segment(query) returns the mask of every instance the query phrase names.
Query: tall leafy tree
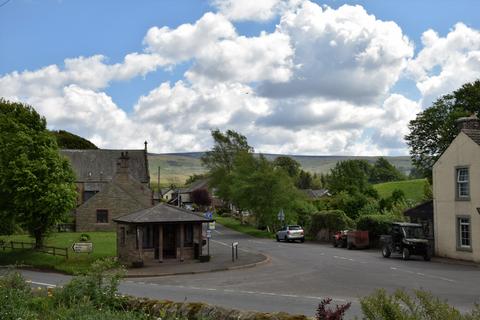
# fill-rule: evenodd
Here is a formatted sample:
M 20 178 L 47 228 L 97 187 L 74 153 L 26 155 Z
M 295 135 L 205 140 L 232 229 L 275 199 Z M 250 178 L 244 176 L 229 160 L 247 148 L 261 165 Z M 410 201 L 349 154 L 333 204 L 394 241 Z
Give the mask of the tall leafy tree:
M 370 181 L 373 183 L 377 183 L 393 181 L 404 180 L 405 176 L 394 166 L 384 157 L 379 157 L 376 161 L 371 171 Z
M 335 194 L 344 191 L 351 193 L 358 192 L 365 192 L 371 188 L 371 185 L 369 181 L 372 169 L 372 167 L 366 160 L 345 160 L 337 163 L 327 176 L 326 180 L 329 191 Z
M 44 238 L 51 228 L 76 206 L 75 177 L 68 161 L 59 154 L 56 140 L 46 128 L 46 120 L 42 117 L 30 106 L 0 99 L 0 211 L 6 220 L 20 225 L 34 237 L 37 246 L 42 246 Z
M 231 192 L 231 173 L 233 168 L 236 155 L 241 152 L 253 153 L 253 148 L 249 145 L 246 137 L 232 130 L 228 130 L 224 133 L 217 129 L 211 132 L 214 143 L 212 150 L 208 151 L 201 159 L 203 165 L 208 169 L 208 173 L 210 177 L 210 184 L 217 189 L 217 195 L 224 200 L 230 202 L 232 197 Z
M 279 156 L 273 161 L 273 165 L 277 168 L 281 168 L 282 169 L 291 177 L 295 177 L 299 174 L 301 166 L 299 162 L 292 158 L 287 156 Z
M 480 79 L 473 82 L 465 84 L 462 87 L 450 94 L 445 95 L 436 100 L 430 107 L 418 114 L 416 118 L 409 123 L 410 132 L 405 138 L 410 148 L 410 153 L 412 161 L 418 172 L 425 177 L 431 178 L 431 172 L 433 165 L 450 144 L 457 135 L 458 131 L 456 124 L 456 119 L 475 113 L 480 114 Z
M 232 201 L 243 209 L 251 210 L 257 219 L 258 224 L 264 226 L 275 226 L 278 212 L 283 209 L 287 217 L 287 221 L 297 220 L 295 209 L 298 205 L 297 201 L 301 201 L 303 196 L 295 187 L 292 180 L 285 170 L 277 168 L 263 156 L 255 157 L 251 154 L 246 152 L 240 152 L 236 156 L 232 173 Z

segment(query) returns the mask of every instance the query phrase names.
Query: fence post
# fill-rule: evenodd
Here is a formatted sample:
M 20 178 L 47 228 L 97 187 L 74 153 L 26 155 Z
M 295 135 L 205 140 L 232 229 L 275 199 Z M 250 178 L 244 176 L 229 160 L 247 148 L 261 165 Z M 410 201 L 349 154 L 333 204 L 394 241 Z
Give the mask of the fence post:
M 14 246 L 13 241 L 10 241 L 12 251 L 14 248 Z
M 65 257 L 68 261 L 68 248 L 69 247 L 65 248 Z
M 53 246 L 53 255 L 56 256 L 55 246 L 54 248 Z

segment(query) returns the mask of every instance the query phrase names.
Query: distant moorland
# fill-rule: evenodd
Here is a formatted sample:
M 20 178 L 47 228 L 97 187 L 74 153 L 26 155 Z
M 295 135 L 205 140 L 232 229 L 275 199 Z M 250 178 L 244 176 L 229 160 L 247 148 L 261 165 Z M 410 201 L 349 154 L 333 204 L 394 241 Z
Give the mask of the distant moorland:
M 201 164 L 200 158 L 205 153 L 201 152 L 193 152 L 191 153 L 149 154 L 149 167 L 152 185 L 156 185 L 158 177 L 158 167 L 160 167 L 160 185 L 167 186 L 171 184 L 180 185 L 184 184 L 185 180 L 191 175 L 204 173 L 205 171 Z M 352 159 L 362 159 L 373 163 L 378 157 L 373 156 L 369 157 L 365 156 L 311 156 L 289 155 L 294 159 L 300 163 L 303 169 L 312 173 L 326 173 L 340 161 Z M 384 157 L 389 161 L 403 173 L 408 174 L 412 168 L 410 157 L 406 156 L 400 156 L 396 157 Z M 272 160 L 281 155 L 275 154 L 264 154 L 268 159 Z

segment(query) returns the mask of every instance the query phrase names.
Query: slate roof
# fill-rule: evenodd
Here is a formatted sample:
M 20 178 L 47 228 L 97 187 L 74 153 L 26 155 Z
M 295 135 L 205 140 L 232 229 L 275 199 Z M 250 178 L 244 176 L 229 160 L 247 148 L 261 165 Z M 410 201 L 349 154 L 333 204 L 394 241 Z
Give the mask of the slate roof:
M 153 207 L 145 209 L 126 215 L 114 219 L 112 220 L 116 222 L 137 223 L 163 223 L 186 222 L 211 222 L 215 221 L 211 219 L 207 219 L 200 215 L 192 212 L 188 210 L 165 204 L 161 203 Z
M 329 193 L 327 189 L 302 189 L 301 191 L 305 193 L 310 199 L 318 199 L 324 196 L 329 195 Z
M 208 183 L 209 183 L 208 179 L 201 179 L 194 182 L 185 188 L 179 188 L 178 191 L 180 193 L 190 193 L 198 189 L 208 189 Z
M 479 145 L 480 145 L 480 130 L 472 129 L 462 129 L 462 133 L 463 132 L 469 137 L 476 143 Z
M 110 150 L 106 149 L 90 150 L 82 150 L 64 149 L 59 152 L 68 158 L 77 177 L 77 182 L 94 181 L 99 181 L 103 180 L 110 181 L 116 173 L 118 160 L 123 152 L 128 152 L 129 160 L 128 159 L 129 174 L 135 179 L 143 183 L 149 183 L 148 165 L 148 161 L 146 157 L 146 152 L 144 149 L 136 150 Z
M 418 218 L 423 219 L 433 219 L 433 200 L 429 200 L 405 211 L 404 214 L 406 216 Z

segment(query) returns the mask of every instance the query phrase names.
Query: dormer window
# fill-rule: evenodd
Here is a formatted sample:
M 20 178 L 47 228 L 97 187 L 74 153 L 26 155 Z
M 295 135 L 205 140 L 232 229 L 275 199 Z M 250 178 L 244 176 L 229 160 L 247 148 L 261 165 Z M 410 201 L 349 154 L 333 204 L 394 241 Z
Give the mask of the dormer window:
M 469 169 L 465 167 L 461 167 L 456 169 L 456 196 L 457 200 L 469 200 L 470 198 L 469 177 Z

